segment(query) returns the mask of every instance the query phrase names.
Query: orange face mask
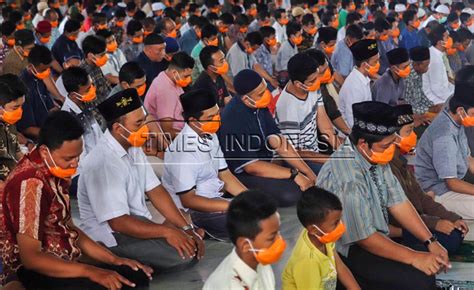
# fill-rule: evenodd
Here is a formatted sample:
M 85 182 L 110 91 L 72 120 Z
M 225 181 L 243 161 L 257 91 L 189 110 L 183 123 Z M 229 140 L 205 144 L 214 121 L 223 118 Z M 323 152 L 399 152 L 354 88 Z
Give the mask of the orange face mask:
M 120 126 L 129 133 L 129 137 L 121 136 L 124 138 L 128 141 L 128 143 L 134 147 L 140 147 L 144 145 L 148 138 L 149 132 L 149 128 L 145 125 L 141 127 L 141 128 L 134 132 L 130 132 L 129 130 L 119 123 Z
M 257 9 L 255 8 L 251 8 L 249 11 L 249 15 L 253 17 L 255 17 L 257 14 Z
M 458 48 L 459 51 L 465 51 L 465 49 L 466 49 L 464 45 L 459 45 Z
M 457 30 L 460 26 L 459 20 L 458 22 L 453 23 L 450 25 L 453 30 Z
M 104 55 L 100 57 L 96 57 L 95 62 L 95 63 L 97 67 L 101 67 L 105 65 L 107 63 L 108 59 L 108 55 L 106 54 L 104 54 Z
M 246 27 L 242 27 L 239 29 L 240 33 L 246 33 L 248 30 L 248 28 Z
M 79 100 L 85 103 L 88 103 L 94 101 L 96 98 L 96 87 L 93 85 L 92 84 L 88 91 L 85 95 L 81 95 L 77 93 L 76 94 L 80 96 L 80 98 L 78 97 Z
M 393 158 L 395 151 L 395 144 L 391 144 L 387 149 L 382 152 L 373 152 L 371 149 L 372 156 L 369 156 L 364 152 L 369 159 L 371 161 L 376 164 L 384 165 L 389 163 Z
M 360 15 L 364 16 L 366 14 L 366 10 L 364 9 L 360 9 L 357 11 Z
M 448 49 L 452 48 L 453 44 L 453 39 L 450 37 L 448 37 L 448 38 L 444 45 L 445 48 Z
M 386 35 L 381 35 L 379 38 L 380 41 L 385 41 L 389 39 L 389 38 L 388 34 L 384 34 Z
M 269 90 L 267 89 L 259 100 L 255 101 L 249 97 L 247 96 L 248 99 L 252 104 L 255 108 L 259 109 L 266 108 L 270 103 L 272 99 L 272 96 Z
M 397 75 L 401 78 L 407 78 L 409 75 L 411 71 L 411 70 L 410 66 L 408 66 L 404 69 L 398 69 Z
M 297 37 L 293 37 L 292 40 L 293 44 L 297 46 L 301 44 L 303 40 L 303 38 L 301 35 Z
M 72 41 L 76 41 L 78 36 L 76 35 L 71 35 L 67 37 L 68 39 Z
M 174 30 L 172 31 L 166 35 L 169 37 L 174 38 L 178 37 L 177 36 L 177 30 Z
M 322 77 L 319 78 L 320 83 L 323 84 L 327 84 L 333 81 L 333 76 L 332 78 L 331 70 L 328 68 L 327 68 L 324 73 Z
M 22 107 L 20 107 L 12 111 L 9 111 L 3 110 L 3 112 L 1 116 L 1 119 L 5 122 L 11 125 L 12 125 L 18 122 L 22 117 L 23 110 Z
M 313 92 L 319 90 L 320 86 L 320 81 L 318 77 L 313 83 L 311 86 L 308 86 L 302 83 L 302 89 L 309 92 Z
M 421 21 L 420 23 L 420 20 L 416 19 L 418 20 L 414 21 L 412 25 L 413 25 L 413 27 L 417 29 L 420 25 Z
M 107 24 L 99 24 L 98 26 L 98 30 L 104 30 L 108 28 Z
M 314 28 L 309 29 L 306 31 L 309 35 L 314 36 L 317 32 L 318 28 L 317 30 L 317 27 L 312 27 Z
M 179 73 L 177 73 L 179 78 L 176 78 L 175 76 L 175 81 L 176 85 L 183 88 L 188 86 L 192 81 L 192 80 L 191 76 L 190 76 L 183 78 L 179 77 Z
M 117 50 L 118 46 L 117 42 L 115 40 L 112 42 L 108 43 L 106 49 L 107 47 L 107 52 L 112 53 L 113 53 Z
M 58 27 L 59 23 L 57 19 L 56 21 L 51 21 L 50 23 L 52 28 L 54 28 Z
M 15 39 L 13 38 L 11 38 L 7 40 L 7 44 L 9 47 L 13 47 L 15 44 Z
M 391 34 L 392 38 L 398 38 L 400 34 L 400 32 L 399 28 L 394 28 L 396 29 L 392 29 Z
M 50 153 L 49 148 L 48 149 L 48 153 L 52 161 L 54 166 L 50 166 L 48 162 L 45 159 L 45 162 L 51 174 L 56 177 L 62 179 L 69 179 L 74 175 L 76 174 L 77 170 L 77 168 L 69 168 L 65 169 L 58 166 L 56 164 Z
M 59 2 L 55 2 L 57 3 L 52 3 L 51 6 L 51 8 L 58 9 L 60 8 L 60 6 Z
M 216 37 L 214 40 L 210 41 L 207 42 L 208 46 L 218 46 L 218 40 Z
M 341 221 L 336 228 L 331 232 L 330 233 L 326 233 L 319 228 L 318 226 L 314 225 L 313 225 L 319 232 L 323 234 L 322 236 L 314 234 L 319 241 L 324 244 L 331 243 L 333 243 L 339 240 L 342 236 L 346 230 L 345 226 Z
M 336 29 L 337 29 L 339 25 L 339 20 L 337 18 L 331 23 L 331 27 L 335 28 Z
M 267 42 L 268 46 L 270 47 L 274 47 L 277 43 L 277 42 L 276 38 L 271 38 L 273 39 L 269 39 Z
M 246 51 L 248 54 L 252 54 L 254 51 L 254 49 L 252 47 L 248 47 L 247 49 L 246 47 Z
M 41 43 L 45 44 L 49 43 L 50 39 L 49 35 L 48 37 L 41 37 L 40 40 Z
M 460 118 L 461 116 L 463 126 L 468 127 L 474 127 L 474 117 L 468 116 L 466 112 L 463 109 L 464 117 L 463 114 L 460 114 Z
M 225 33 L 228 32 L 228 27 L 224 26 L 219 26 L 219 30 L 221 33 Z
M 335 50 L 336 46 L 334 45 L 336 44 L 324 47 L 324 50 L 327 55 L 331 56 Z
M 124 23 L 124 21 L 116 21 L 116 23 L 115 23 L 117 27 L 123 27 Z
M 249 243 L 251 250 L 252 251 L 257 262 L 263 265 L 268 265 L 273 264 L 279 261 L 282 255 L 286 248 L 286 243 L 284 239 L 280 236 L 278 236 L 273 244 L 269 248 L 263 249 L 255 249 L 251 241 L 248 239 L 245 240 Z
M 202 36 L 202 34 L 201 30 L 195 30 L 196 35 L 200 40 Z
M 313 6 L 311 9 L 311 11 L 313 14 L 318 12 L 319 10 L 320 9 L 316 6 Z
M 227 74 L 228 70 L 229 70 L 229 66 L 227 62 L 228 61 L 224 61 L 223 65 L 218 67 L 214 67 L 216 68 L 215 71 L 217 74 L 222 75 Z
M 134 37 L 132 38 L 132 42 L 136 44 L 139 44 L 143 42 L 143 37 L 144 39 L 143 34 L 142 36 Z
M 21 30 L 25 29 L 25 27 L 24 23 L 19 23 L 21 24 L 17 24 L 16 27 L 17 30 Z
M 446 54 L 449 56 L 451 56 L 455 54 L 456 54 L 457 50 L 456 48 L 447 48 L 446 50 Z
M 136 88 L 136 89 L 138 96 L 143 96 L 145 94 L 146 90 L 146 83 L 144 83 L 144 84 Z
M 380 62 L 377 62 L 377 64 L 373 66 L 371 66 L 367 63 L 369 65 L 369 69 L 367 69 L 367 73 L 368 72 L 370 76 L 373 76 L 377 74 L 380 68 Z
M 153 31 L 144 30 L 143 34 L 144 36 L 145 37 L 151 34 L 152 32 Z
M 32 17 L 31 14 L 25 14 L 23 18 L 24 21 L 28 21 L 31 20 Z
M 349 5 L 348 10 L 349 11 L 355 11 L 356 8 L 355 3 L 354 5 L 353 3 Z
M 282 25 L 287 25 L 289 21 L 289 19 L 285 18 L 286 19 L 282 19 L 278 22 Z
M 198 122 L 202 125 L 201 126 L 200 128 L 202 132 L 210 134 L 214 134 L 215 133 L 219 130 L 221 122 L 221 119 L 219 113 L 212 118 L 212 120 L 204 122 Z
M 51 71 L 50 68 L 49 68 L 44 71 L 40 73 L 37 72 L 35 68 L 33 72 L 33 73 L 35 77 L 41 80 L 45 79 L 50 76 Z
M 400 143 L 397 144 L 402 154 L 406 154 L 410 152 L 416 147 L 417 141 L 417 136 L 415 132 L 413 130 L 410 135 L 407 137 L 403 137 L 399 136 L 400 138 Z

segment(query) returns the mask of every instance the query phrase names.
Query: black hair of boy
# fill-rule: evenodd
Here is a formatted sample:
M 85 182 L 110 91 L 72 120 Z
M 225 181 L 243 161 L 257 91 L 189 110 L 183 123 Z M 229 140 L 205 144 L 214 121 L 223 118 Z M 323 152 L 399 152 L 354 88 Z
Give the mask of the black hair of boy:
M 319 224 L 323 222 L 330 211 L 336 210 L 338 211 L 342 211 L 342 205 L 338 197 L 334 194 L 324 189 L 314 186 L 304 191 L 300 199 L 297 204 L 297 216 L 299 220 L 304 227 L 314 224 Z

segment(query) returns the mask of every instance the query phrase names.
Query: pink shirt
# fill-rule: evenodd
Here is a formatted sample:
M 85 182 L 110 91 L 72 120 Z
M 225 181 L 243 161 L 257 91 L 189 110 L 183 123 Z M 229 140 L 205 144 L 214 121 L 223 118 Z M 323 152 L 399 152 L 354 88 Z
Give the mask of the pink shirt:
M 144 104 L 148 112 L 158 120 L 166 118 L 171 118 L 179 121 L 173 123 L 173 128 L 181 131 L 184 126 L 183 117 L 182 115 L 183 111 L 179 96 L 184 93 L 183 89 L 175 84 L 167 75 L 163 70 L 153 81 L 146 95 Z

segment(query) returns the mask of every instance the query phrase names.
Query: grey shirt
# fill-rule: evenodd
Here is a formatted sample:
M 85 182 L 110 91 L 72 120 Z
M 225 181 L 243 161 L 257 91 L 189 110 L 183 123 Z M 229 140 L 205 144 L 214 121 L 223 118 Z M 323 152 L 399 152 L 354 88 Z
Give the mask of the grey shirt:
M 374 101 L 382 102 L 393 106 L 398 104 L 400 100 L 402 100 L 404 95 L 405 85 L 405 81 L 401 77 L 397 82 L 393 77 L 391 72 L 388 68 L 383 75 L 376 81 L 372 87 L 372 97 Z
M 336 48 L 331 58 L 331 63 L 333 64 L 334 68 L 341 76 L 346 77 L 350 74 L 354 65 L 353 62 L 353 57 L 352 53 L 347 45 L 346 45 L 344 39 L 337 43 Z
M 118 93 L 123 90 L 123 89 L 120 84 L 118 84 L 114 86 L 110 92 L 108 96 L 108 98 Z
M 428 191 L 434 191 L 436 195 L 441 195 L 449 191 L 449 190 L 444 180 L 448 178 L 454 178 L 463 179 L 468 170 L 470 152 L 464 127 L 456 123 L 449 114 L 448 110 L 446 107 L 431 124 L 426 130 L 419 141 L 417 148 L 415 162 L 415 175 L 423 190 Z
M 277 55 L 276 66 L 275 68 L 277 72 L 287 70 L 288 60 L 289 62 L 290 58 L 298 53 L 298 49 L 296 45 L 294 46 L 291 44 L 289 40 L 286 40 L 281 46 L 278 51 Z

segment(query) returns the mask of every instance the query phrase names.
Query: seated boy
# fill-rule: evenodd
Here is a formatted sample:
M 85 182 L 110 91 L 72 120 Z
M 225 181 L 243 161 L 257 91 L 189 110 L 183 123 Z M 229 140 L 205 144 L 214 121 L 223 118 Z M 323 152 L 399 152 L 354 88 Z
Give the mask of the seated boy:
M 338 197 L 330 192 L 320 188 L 315 187 L 311 187 L 303 193 L 302 197 L 297 204 L 297 216 L 304 228 L 293 250 L 292 254 L 282 275 L 283 289 L 323 289 L 327 290 L 336 289 L 338 279 L 348 290 L 361 289 L 350 271 L 339 256 L 335 248 L 335 242 L 345 233 L 345 227 L 341 220 L 342 216 L 342 206 Z
M 271 289 L 275 289 L 275 280 L 271 265 L 277 262 L 281 257 L 287 245 L 280 234 L 280 220 L 276 204 L 268 195 L 258 191 L 247 191 L 234 198 L 229 206 L 227 214 L 227 228 L 231 240 L 234 245 L 234 249 L 220 264 L 209 277 L 205 283 L 203 289 L 208 290 Z

